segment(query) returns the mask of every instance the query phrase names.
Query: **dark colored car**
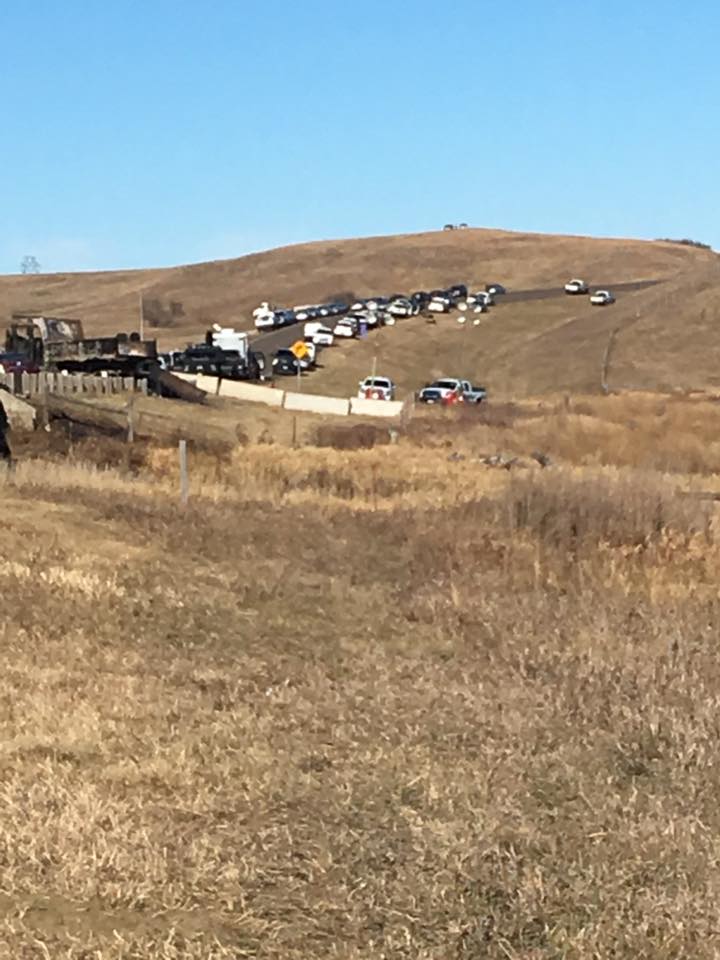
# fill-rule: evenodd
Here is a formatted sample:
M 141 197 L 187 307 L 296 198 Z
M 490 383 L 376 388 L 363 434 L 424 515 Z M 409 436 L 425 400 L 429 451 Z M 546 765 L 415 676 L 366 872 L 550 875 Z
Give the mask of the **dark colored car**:
M 485 290 L 492 295 L 503 295 L 507 293 L 506 288 L 502 284 L 496 283 L 491 283 L 486 285 Z
M 429 404 L 443 404 L 443 397 L 442 392 L 440 389 L 432 387 L 427 387 L 418 393 L 417 398 L 418 402 Z
M 457 302 L 466 298 L 468 293 L 467 286 L 463 284 L 455 284 L 446 291 L 447 294 L 453 302 Z
M 431 298 L 429 293 L 425 291 L 415 291 L 410 297 L 411 302 L 415 303 L 422 307 L 429 303 Z
M 309 355 L 298 360 L 289 348 L 279 348 L 274 355 L 273 364 L 275 367 L 277 360 L 289 359 L 300 365 L 301 370 L 310 370 L 316 365 Z
M 367 298 L 365 302 L 367 307 L 371 309 L 377 310 L 386 307 L 389 303 L 389 298 L 381 296 Z
M 297 375 L 301 368 L 299 362 L 289 350 L 281 350 L 273 357 L 272 364 L 272 374 L 284 376 Z
M 20 353 L 4 352 L 0 354 L 0 367 L 4 373 L 8 374 L 15 373 L 36 373 L 40 372 L 40 367 L 37 363 Z

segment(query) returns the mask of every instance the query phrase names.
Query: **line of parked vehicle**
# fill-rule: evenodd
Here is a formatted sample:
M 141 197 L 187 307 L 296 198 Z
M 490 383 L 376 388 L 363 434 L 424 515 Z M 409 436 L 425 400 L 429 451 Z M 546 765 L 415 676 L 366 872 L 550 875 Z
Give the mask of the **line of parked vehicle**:
M 437 404 L 446 406 L 462 403 L 478 404 L 487 398 L 487 390 L 481 386 L 475 386 L 468 380 L 453 378 L 441 378 L 425 385 L 421 390 L 416 392 L 415 397 L 419 402 L 430 405 Z M 396 386 L 390 378 L 385 377 L 371 376 L 359 382 L 358 397 L 362 398 L 386 400 L 395 400 Z
M 399 319 L 425 314 L 448 313 L 454 309 L 477 314 L 485 312 L 496 302 L 495 297 L 507 292 L 501 284 L 487 284 L 484 290 L 470 292 L 465 284 L 456 284 L 447 288 L 428 291 L 417 291 L 409 295 L 397 293 L 386 296 L 360 298 L 350 303 L 337 302 L 296 306 L 291 309 L 278 309 L 265 302 L 252 312 L 257 331 L 268 331 L 303 322 L 302 337 L 295 344 L 278 349 L 272 357 L 272 370 L 274 375 L 287 376 L 311 370 L 316 366 L 318 350 L 332 346 L 337 339 L 348 339 L 365 336 L 377 327 L 394 325 Z M 380 396 L 384 399 L 391 399 L 394 393 L 384 378 L 376 378 L 379 383 L 359 385 L 362 396 Z
M 587 282 L 582 279 L 574 278 L 567 282 L 564 286 L 565 293 L 571 295 L 586 295 L 590 293 L 590 288 Z M 615 304 L 615 298 L 609 290 L 603 289 L 599 289 L 590 295 L 590 304 L 598 306 L 605 306 Z
M 378 296 L 358 299 L 352 303 L 335 302 L 323 304 L 301 305 L 290 308 L 274 308 L 266 301 L 253 311 L 254 326 L 259 331 L 277 329 L 300 322 L 319 321 L 329 324 L 332 319 L 340 317 L 339 323 L 346 322 L 348 317 L 360 320 L 364 317 L 373 325 L 382 320 L 414 316 L 426 309 L 430 312 L 443 313 L 457 307 L 462 310 L 471 309 L 481 312 L 495 302 L 495 297 L 507 292 L 502 284 L 494 283 L 477 292 L 469 292 L 466 284 L 457 284 L 445 289 L 437 289 L 429 291 L 417 291 L 409 295 L 395 293 L 388 296 Z
M 317 364 L 319 352 L 339 340 L 363 337 L 377 327 L 394 325 L 399 319 L 423 314 L 428 317 L 457 310 L 461 324 L 471 317 L 476 325 L 480 323 L 479 315 L 487 312 L 507 290 L 501 283 L 490 283 L 478 291 L 469 290 L 466 284 L 458 283 L 447 288 L 403 294 L 360 298 L 350 303 L 338 302 L 299 305 L 289 309 L 278 309 L 265 302 L 253 312 L 254 324 L 259 333 L 302 323 L 302 333 L 292 346 L 284 346 L 274 351 L 269 369 L 263 353 L 254 348 L 247 334 L 215 325 L 206 334 L 204 342 L 162 355 L 159 360 L 166 369 L 194 373 L 207 373 L 234 379 L 267 379 L 268 375 L 288 376 L 311 371 Z M 484 388 L 474 388 L 469 382 L 447 378 L 427 385 L 416 396 L 422 402 L 454 402 L 459 397 L 465 402 L 477 402 L 485 396 Z M 358 384 L 358 396 L 382 399 L 395 399 L 395 386 L 390 378 L 373 375 Z M 590 287 L 583 279 L 573 278 L 563 286 L 568 295 L 590 294 Z M 597 290 L 590 295 L 592 305 L 608 305 L 616 302 L 609 290 Z

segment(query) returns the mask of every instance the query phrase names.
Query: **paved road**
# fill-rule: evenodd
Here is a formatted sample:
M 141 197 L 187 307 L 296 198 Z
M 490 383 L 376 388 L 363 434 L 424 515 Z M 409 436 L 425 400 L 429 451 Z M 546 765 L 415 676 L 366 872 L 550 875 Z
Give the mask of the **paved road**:
M 567 296 L 563 288 L 554 287 L 541 289 L 510 291 L 502 297 L 498 298 L 498 302 L 516 302 L 540 300 Z M 614 293 L 630 292 L 642 289 L 663 282 L 660 280 L 645 280 L 620 283 L 592 284 L 591 291 L 608 289 Z M 579 295 L 577 299 L 582 299 Z
M 289 346 L 298 339 L 302 339 L 302 324 L 294 324 L 289 326 L 278 329 L 266 334 L 255 335 L 252 339 L 254 349 L 263 352 L 268 361 L 278 349 Z M 511 302 L 523 302 L 548 299 L 567 296 L 562 287 L 551 287 L 538 289 L 510 291 L 498 299 L 498 303 Z M 592 289 L 608 289 L 617 294 L 639 290 L 663 282 L 660 280 L 646 280 L 619 283 L 593 284 Z M 332 327 L 338 318 L 330 318 L 324 321 Z M 582 297 L 572 298 L 568 297 L 569 302 L 575 299 L 582 301 Z

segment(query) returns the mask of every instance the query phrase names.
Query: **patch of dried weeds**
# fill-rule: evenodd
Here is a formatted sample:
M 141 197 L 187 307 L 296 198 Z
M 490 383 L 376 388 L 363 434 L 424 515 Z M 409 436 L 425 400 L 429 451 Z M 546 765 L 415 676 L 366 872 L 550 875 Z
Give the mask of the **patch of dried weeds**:
M 584 445 L 573 462 L 551 446 L 552 467 L 493 471 L 473 456 L 495 436 L 524 456 L 536 443 L 543 417 L 511 417 L 449 433 L 467 459 L 448 461 L 448 448 L 407 438 L 386 447 L 361 450 L 250 445 L 222 461 L 201 450 L 191 455 L 192 497 L 186 510 L 178 508 L 175 452 L 149 451 L 137 475 L 73 463 L 26 461 L 0 486 L 5 524 L 0 557 L 4 669 L 0 677 L 0 906 L 0 955 L 27 958 L 379 958 L 465 960 L 716 957 L 720 949 L 717 927 L 720 660 L 717 655 L 720 559 L 714 506 L 676 496 L 686 477 L 628 465 L 583 465 Z M 543 416 L 596 418 L 593 407 L 582 414 L 548 411 Z

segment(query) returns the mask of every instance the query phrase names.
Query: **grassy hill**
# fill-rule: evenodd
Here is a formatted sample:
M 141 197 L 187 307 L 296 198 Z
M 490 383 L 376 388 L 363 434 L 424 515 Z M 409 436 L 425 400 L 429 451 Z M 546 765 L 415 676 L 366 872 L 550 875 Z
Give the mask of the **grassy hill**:
M 715 258 L 689 264 L 685 272 L 652 287 L 620 295 L 612 308 L 593 308 L 586 298 L 559 297 L 545 300 L 499 304 L 475 326 L 458 324 L 457 316 L 441 317 L 431 326 L 419 317 L 376 332 L 364 342 L 344 343 L 322 354 L 323 369 L 308 377 L 308 390 L 344 396 L 373 368 L 396 379 L 402 394 L 415 389 L 431 377 L 456 375 L 483 382 L 498 396 L 532 396 L 561 390 L 592 393 L 600 388 L 601 370 L 611 332 L 618 329 L 607 379 L 612 389 L 713 389 L 720 385 L 716 354 L 720 327 L 720 260 Z
M 139 297 L 183 304 L 184 313 L 170 326 L 152 330 L 163 346 L 179 345 L 198 337 L 211 320 L 249 327 L 251 309 L 266 298 L 282 306 L 320 300 L 345 291 L 359 295 L 427 288 L 462 281 L 472 284 L 498 280 L 517 290 L 560 285 L 572 274 L 582 275 L 596 285 L 646 279 L 664 279 L 663 285 L 629 295 L 610 311 L 591 311 L 586 303 L 568 299 L 504 305 L 476 330 L 460 334 L 456 324 L 424 327 L 420 338 L 410 324 L 385 332 L 366 346 L 346 345 L 327 358 L 327 371 L 313 378 L 309 390 L 347 393 L 368 370 L 376 348 L 385 367 L 408 390 L 436 373 L 458 372 L 490 381 L 495 390 L 529 393 L 558 388 L 594 390 L 610 328 L 621 326 L 613 367 L 618 383 L 641 387 L 699 386 L 713 384 L 720 260 L 710 251 L 664 242 L 523 234 L 489 230 L 471 230 L 300 244 L 240 258 L 165 269 L 95 273 L 0 277 L 0 318 L 18 309 L 81 317 L 90 333 L 110 333 L 137 328 Z

